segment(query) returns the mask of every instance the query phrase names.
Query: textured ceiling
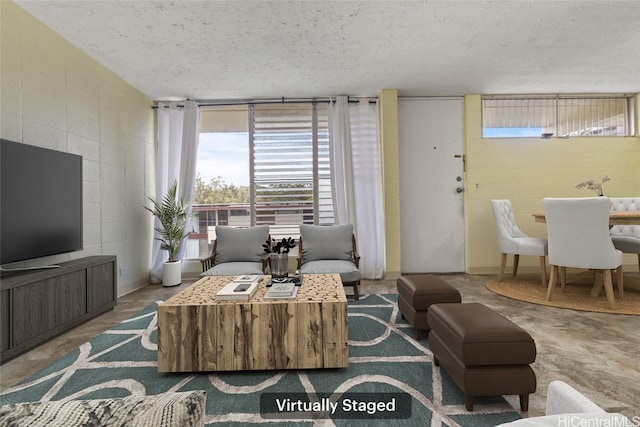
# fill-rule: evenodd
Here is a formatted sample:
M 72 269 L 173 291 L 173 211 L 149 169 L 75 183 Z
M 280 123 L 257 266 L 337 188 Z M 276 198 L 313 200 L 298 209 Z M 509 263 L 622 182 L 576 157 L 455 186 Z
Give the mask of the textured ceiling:
M 404 96 L 455 96 L 467 94 L 534 93 L 640 93 L 640 1 L 623 1 L 231 1 L 15 1 L 19 6 L 154 100 L 197 99 L 203 100 L 288 97 L 307 97 L 336 95 L 375 96 L 383 88 L 395 88 Z

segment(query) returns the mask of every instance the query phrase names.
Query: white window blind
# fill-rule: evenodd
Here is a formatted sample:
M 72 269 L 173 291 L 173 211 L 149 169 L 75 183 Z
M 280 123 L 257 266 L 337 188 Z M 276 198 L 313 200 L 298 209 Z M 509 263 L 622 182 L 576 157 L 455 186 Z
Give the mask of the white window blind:
M 632 116 L 633 108 L 632 98 L 627 96 L 581 96 L 553 95 L 551 96 L 526 96 L 522 97 L 506 96 L 485 96 L 482 100 L 483 138 L 546 137 L 556 136 L 561 137 L 586 136 L 633 136 Z
M 250 106 L 250 115 L 249 140 L 250 144 L 251 204 L 256 225 L 269 224 L 273 238 L 298 235 L 298 224 L 333 224 L 333 212 L 329 156 L 327 104 L 296 103 L 282 104 L 260 104 Z
M 558 136 L 629 136 L 629 110 L 630 100 L 623 98 L 558 98 Z

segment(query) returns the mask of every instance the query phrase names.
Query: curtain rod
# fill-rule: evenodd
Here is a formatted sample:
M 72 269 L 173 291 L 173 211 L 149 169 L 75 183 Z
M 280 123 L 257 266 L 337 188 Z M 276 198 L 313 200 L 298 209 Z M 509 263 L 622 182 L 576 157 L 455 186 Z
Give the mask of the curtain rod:
M 201 101 L 195 100 L 201 107 L 214 106 L 224 106 L 245 105 L 254 104 L 252 105 L 267 104 L 277 104 L 279 103 L 284 104 L 307 103 L 329 103 L 336 102 L 331 98 L 287 98 L 283 97 L 279 99 L 240 100 L 234 101 Z M 352 99 L 350 96 L 347 102 L 355 104 L 359 103 L 360 99 Z M 376 103 L 378 99 L 371 99 L 371 97 L 364 97 L 369 99 L 369 103 Z M 177 104 L 176 107 L 183 108 L 185 104 Z M 161 108 L 157 105 L 155 105 L 150 108 L 155 109 Z M 172 102 L 170 101 L 156 101 L 156 103 L 165 102 Z M 169 108 L 168 106 L 164 106 L 164 108 Z

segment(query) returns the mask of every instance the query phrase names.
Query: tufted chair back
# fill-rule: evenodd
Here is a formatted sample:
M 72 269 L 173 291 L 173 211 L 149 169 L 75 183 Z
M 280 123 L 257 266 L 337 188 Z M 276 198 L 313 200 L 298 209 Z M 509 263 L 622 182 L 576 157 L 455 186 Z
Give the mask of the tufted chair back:
M 527 237 L 519 228 L 516 223 L 511 203 L 507 198 L 502 200 L 491 200 L 492 207 L 497 231 L 499 248 L 504 253 L 513 253 L 517 251 L 518 245 L 514 239 Z
M 640 225 L 616 225 L 610 229 L 611 238 L 615 247 L 625 253 L 637 254 L 639 268 L 640 270 Z M 611 211 L 640 211 L 640 197 L 628 197 L 626 198 L 611 198 Z
M 640 211 L 640 197 L 627 197 L 625 198 L 610 198 L 611 204 L 610 211 Z M 636 225 L 616 225 L 610 229 L 611 236 L 625 236 L 639 238 L 640 240 L 640 226 Z
M 507 254 L 514 254 L 513 272 L 513 276 L 516 277 L 520 255 L 531 255 L 540 257 L 540 266 L 541 280 L 544 287 L 546 280 L 546 265 L 547 241 L 544 239 L 529 237 L 522 232 L 516 223 L 510 200 L 506 199 L 496 200 L 491 200 L 491 202 L 497 233 L 498 243 L 502 256 L 498 280 L 501 281 L 506 267 Z

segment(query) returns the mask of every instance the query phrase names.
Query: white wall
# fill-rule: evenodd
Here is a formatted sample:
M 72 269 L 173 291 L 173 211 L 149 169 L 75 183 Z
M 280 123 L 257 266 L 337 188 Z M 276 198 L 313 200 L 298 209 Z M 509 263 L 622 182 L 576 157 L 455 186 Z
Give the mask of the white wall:
M 33 260 L 27 264 L 43 265 L 93 255 L 116 255 L 118 264 L 118 294 L 123 294 L 148 283 L 148 269 L 151 236 L 150 215 L 142 208 L 154 187 L 154 171 L 155 157 L 152 101 L 11 2 L 1 1 L 0 8 L 1 99 L 0 134 L 2 138 L 76 154 L 83 155 L 84 223 L 84 251 Z

